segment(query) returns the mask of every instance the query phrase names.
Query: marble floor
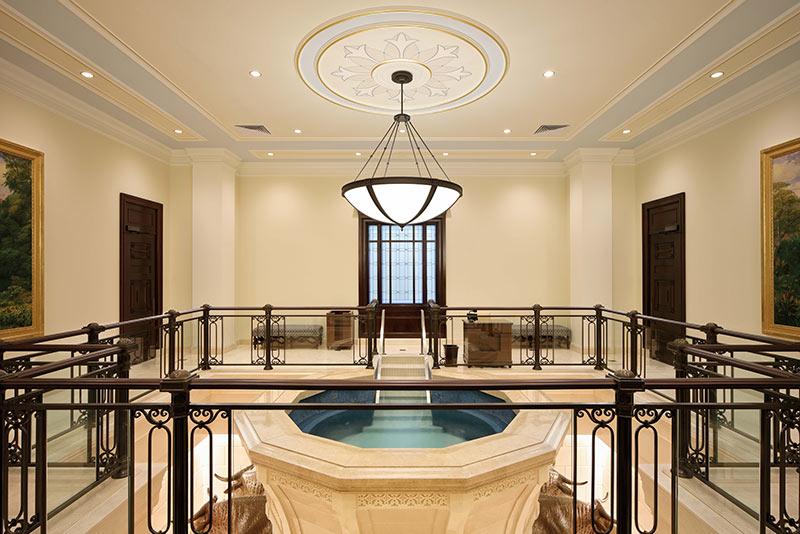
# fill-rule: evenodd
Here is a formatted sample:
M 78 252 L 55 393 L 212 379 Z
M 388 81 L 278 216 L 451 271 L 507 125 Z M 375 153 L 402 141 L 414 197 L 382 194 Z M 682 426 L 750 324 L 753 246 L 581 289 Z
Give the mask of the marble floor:
M 153 504 L 151 520 L 157 530 L 166 525 L 168 488 L 163 479 L 167 463 L 166 433 L 161 432 L 149 433 L 150 426 L 139 418 L 135 428 L 135 473 L 133 479 L 135 532 L 147 532 L 146 502 L 148 490 Z M 50 532 L 112 532 L 108 526 L 127 522 L 127 482 L 123 480 L 107 480 L 52 519 L 48 527 Z M 208 497 L 208 492 L 221 496 L 225 488 L 224 483 L 212 479 L 210 474 L 226 474 L 229 442 L 221 421 L 212 424 L 214 437 L 201 432 L 193 439 L 194 473 L 196 482 L 193 509 L 197 509 Z M 595 496 L 608 510 L 611 506 L 608 495 L 611 484 L 611 463 L 614 457 L 607 433 L 601 432 L 593 439 L 591 425 L 583 418 L 578 425 L 578 480 L 590 480 L 592 454 L 595 458 Z M 645 528 L 669 506 L 669 494 L 662 491 L 658 498 L 660 513 L 654 514 L 653 497 L 647 498 L 646 484 L 652 484 L 652 474 L 648 479 L 646 466 L 662 465 L 671 452 L 669 422 L 662 421 L 657 424 L 658 439 L 647 438 L 641 443 L 638 504 L 640 524 Z M 516 366 L 510 369 L 473 369 L 460 366 L 444 368 L 434 374 L 450 377 L 544 378 L 597 377 L 607 374 L 587 367 L 563 366 L 546 366 L 542 371 L 534 372 L 526 366 Z M 296 365 L 276 366 L 269 377 L 303 378 L 320 372 L 321 366 L 302 365 L 310 361 L 327 364 L 348 363 L 352 361 L 352 352 L 305 349 L 294 349 L 287 352 L 286 361 Z M 48 508 L 52 509 L 93 479 L 93 470 L 83 467 L 53 466 L 48 469 Z M 757 504 L 758 474 L 756 469 L 716 470 L 711 479 L 742 501 L 752 505 Z M 85 455 L 87 435 L 83 427 L 53 440 L 48 447 L 48 460 L 52 463 L 78 460 Z M 757 446 L 744 436 L 724 430 L 720 432 L 722 454 L 726 460 L 750 460 L 757 452 Z M 551 391 L 545 395 L 555 402 L 609 402 L 613 400 L 612 392 L 592 391 Z M 251 402 L 265 392 L 259 391 L 193 392 L 193 400 L 200 402 Z M 692 480 L 680 480 L 680 499 L 691 499 L 695 510 L 713 498 L 705 485 Z M 264 371 L 249 365 L 224 365 L 202 374 L 209 376 L 230 377 L 263 376 Z M 565 439 L 554 466 L 561 473 L 572 477 L 572 439 Z M 230 442 L 233 471 L 250 464 L 249 457 L 235 434 Z M 737 519 L 733 523 L 721 525 L 717 532 L 747 532 L 752 526 L 746 514 L 731 512 L 728 516 Z M 386 346 L 386 353 L 414 355 L 419 351 L 419 343 L 393 341 Z M 131 376 L 153 376 L 158 374 L 158 361 L 153 360 L 134 366 Z M 226 363 L 249 362 L 249 346 L 230 349 L 225 355 Z M 19 473 L 12 472 L 9 481 L 9 503 L 12 510 L 19 502 Z M 673 376 L 671 367 L 653 360 L 648 363 L 648 376 Z M 558 355 L 559 361 L 579 361 L 581 355 L 564 349 Z M 141 398 L 138 402 L 159 402 L 167 400 L 165 394 L 156 392 Z M 589 484 L 579 487 L 578 495 L 581 500 L 590 500 L 591 488 Z M 329 365 L 332 375 L 351 372 L 355 368 Z M 640 394 L 640 401 L 662 402 L 663 398 L 650 393 Z M 790 489 L 791 502 L 797 503 L 798 482 L 792 481 Z M 149 449 L 153 466 L 149 476 L 145 463 Z M 662 466 L 659 485 L 670 479 Z M 681 513 L 692 514 L 691 508 Z

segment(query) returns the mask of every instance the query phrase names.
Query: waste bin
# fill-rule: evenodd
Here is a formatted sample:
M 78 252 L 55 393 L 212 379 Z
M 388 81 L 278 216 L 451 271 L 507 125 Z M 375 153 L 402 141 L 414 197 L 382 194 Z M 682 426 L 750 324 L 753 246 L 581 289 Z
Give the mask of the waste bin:
M 458 354 L 459 345 L 451 344 L 444 344 L 445 362 L 445 366 L 457 366 Z

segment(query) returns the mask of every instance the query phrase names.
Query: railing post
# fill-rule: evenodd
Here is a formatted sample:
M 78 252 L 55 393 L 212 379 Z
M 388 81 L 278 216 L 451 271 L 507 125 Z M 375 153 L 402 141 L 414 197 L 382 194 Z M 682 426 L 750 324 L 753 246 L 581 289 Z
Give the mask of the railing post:
M 534 337 L 533 341 L 534 361 L 533 370 L 541 370 L 541 314 L 542 306 L 538 304 L 533 305 L 534 321 Z
M 374 369 L 373 359 L 374 357 L 374 348 L 375 346 L 373 341 L 375 336 L 375 301 L 372 301 L 367 307 L 367 362 L 366 369 Z
M 706 336 L 706 344 L 717 344 L 718 341 L 717 336 L 717 332 L 721 327 L 715 323 L 711 322 L 704 325 L 702 329 Z
M 9 486 L 8 482 L 9 466 L 9 447 L 4 443 L 0 450 L 0 488 L 3 488 L 0 492 L 0 522 L 5 522 L 8 517 L 9 495 Z M 3 385 L 3 380 L 11 375 L 0 367 L 0 435 L 6 441 L 7 431 L 7 421 L 5 404 L 6 402 L 6 389 Z
M 265 330 L 264 337 L 265 357 L 265 363 L 264 370 L 272 370 L 272 315 L 273 307 L 271 304 L 267 304 L 263 307 L 265 318 Z M 285 338 L 283 342 L 285 348 L 287 347 Z
M 685 407 L 679 407 L 677 410 L 677 420 L 672 423 L 678 425 L 678 441 L 677 445 L 678 455 L 678 476 L 685 478 L 692 478 L 693 474 L 688 464 L 689 445 L 691 426 L 691 414 L 689 409 Z M 684 349 L 689 343 L 684 339 L 677 339 L 668 344 L 669 349 L 673 354 L 674 358 L 675 378 L 682 379 L 688 378 L 688 363 L 687 354 Z M 676 388 L 675 393 L 676 402 L 680 404 L 688 405 L 690 401 L 690 390 L 683 388 Z
M 633 421 L 635 405 L 635 392 L 644 391 L 644 381 L 628 370 L 620 369 L 610 375 L 615 381 L 615 398 L 617 429 L 616 452 L 617 458 L 616 491 L 616 518 L 617 524 L 616 533 L 621 534 L 631 534 L 633 527 L 633 476 L 639 475 L 633 471 L 635 464 L 633 456 Z
M 96 452 L 93 448 L 93 431 L 97 424 L 98 415 L 96 409 L 86 409 L 86 457 L 89 462 L 93 456 L 96 456 Z M 92 322 L 85 327 L 88 329 L 87 338 L 87 344 L 99 344 L 99 337 L 104 328 L 97 323 Z M 87 400 L 89 404 L 97 403 L 98 393 L 96 389 L 87 389 Z M 86 366 L 91 371 L 91 362 Z
M 431 303 L 431 318 L 433 329 L 432 328 L 433 351 L 433 369 L 440 369 L 439 358 L 440 344 L 439 340 L 440 330 L 440 306 L 436 303 Z
M 47 498 L 47 412 L 45 408 L 32 413 L 30 417 L 35 417 L 36 421 L 35 426 L 36 443 L 35 458 L 35 486 L 36 490 L 35 499 L 35 508 L 38 519 L 38 533 L 43 534 L 47 532 L 48 511 Z M 37 397 L 36 402 L 43 403 L 43 393 Z
M 760 433 L 759 445 L 760 449 L 759 462 L 759 530 L 760 534 L 764 534 L 768 532 L 767 527 L 771 513 L 771 483 L 770 479 L 771 471 L 771 426 L 770 421 L 774 414 L 769 408 L 763 408 L 760 412 Z M 769 403 L 773 399 L 765 393 L 764 398 L 765 403 Z M 778 452 L 776 442 L 776 453 Z
M 161 382 L 161 391 L 171 393 L 172 434 L 172 513 L 172 534 L 188 534 L 189 508 L 189 493 L 192 489 L 189 485 L 189 438 L 188 418 L 190 407 L 190 384 L 193 377 L 187 370 L 176 370 Z
M 87 344 L 99 344 L 99 334 L 105 329 L 97 323 L 90 323 L 85 327 L 90 330 L 87 334 Z
M 176 350 L 177 317 L 178 313 L 176 310 L 172 309 L 167 312 L 168 316 L 167 346 L 168 356 L 168 375 L 170 375 L 177 369 Z
M 708 412 L 707 423 L 709 427 L 711 435 L 709 439 L 713 441 L 713 448 L 711 443 L 707 444 L 708 451 L 711 461 L 718 462 L 719 458 L 719 448 L 718 444 L 719 436 L 719 417 L 722 411 L 717 409 L 710 409 Z M 717 331 L 720 327 L 713 322 L 709 322 L 700 329 L 705 333 L 706 339 L 706 344 L 717 344 L 718 340 Z M 707 393 L 707 401 L 710 403 L 716 403 L 718 398 L 718 394 L 716 389 L 710 389 Z M 714 369 L 715 373 L 719 369 L 715 367 Z M 732 392 L 732 400 L 733 398 L 733 390 Z
M 603 335 L 602 327 L 603 321 L 603 306 L 599 304 L 594 306 L 595 312 L 595 365 L 594 370 L 601 370 L 605 368 L 605 365 L 603 361 Z
M 116 456 L 116 465 L 113 469 L 112 478 L 125 478 L 128 474 L 128 453 L 127 449 L 128 443 L 128 432 L 132 429 L 128 429 L 129 413 L 126 408 L 116 408 L 114 416 L 114 436 Z M 131 354 L 137 345 L 132 339 L 120 338 L 117 345 L 121 350 L 118 355 L 117 368 L 117 378 L 125 379 L 129 378 L 131 363 Z M 116 390 L 115 396 L 117 404 L 127 404 L 129 400 L 129 389 L 121 388 Z
M 433 355 L 433 330 L 432 309 L 434 302 L 433 300 L 428 300 L 428 346 L 427 355 Z
M 202 338 L 203 342 L 202 357 L 200 368 L 202 370 L 211 370 L 210 359 L 210 305 L 205 303 L 202 307 L 203 311 L 202 319 Z
M 633 374 L 637 376 L 639 375 L 638 363 L 639 355 L 639 332 L 638 311 L 634 310 L 628 313 L 630 324 L 630 354 L 629 352 L 630 361 L 629 366 Z

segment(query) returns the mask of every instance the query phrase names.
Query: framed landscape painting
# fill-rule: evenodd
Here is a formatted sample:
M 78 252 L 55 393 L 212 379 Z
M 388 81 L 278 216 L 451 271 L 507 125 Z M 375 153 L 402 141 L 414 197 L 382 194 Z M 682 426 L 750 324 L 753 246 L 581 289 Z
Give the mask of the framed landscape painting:
M 800 138 L 763 150 L 761 154 L 762 230 L 762 315 L 763 331 L 768 334 L 800 338 Z
M 42 334 L 43 330 L 43 213 L 42 209 L 43 177 L 43 153 L 0 139 L 0 338 L 5 340 Z

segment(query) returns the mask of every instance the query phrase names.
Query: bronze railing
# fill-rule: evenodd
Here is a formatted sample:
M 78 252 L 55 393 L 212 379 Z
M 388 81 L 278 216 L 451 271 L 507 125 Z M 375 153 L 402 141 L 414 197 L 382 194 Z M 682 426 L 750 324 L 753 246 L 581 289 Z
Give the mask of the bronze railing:
M 214 338 L 225 339 L 220 327 L 215 331 L 213 318 L 248 321 L 262 316 L 266 327 L 276 317 L 335 311 L 352 313 L 363 358 L 352 363 L 371 367 L 376 350 L 378 305 L 363 307 L 280 308 L 268 306 L 253 308 L 205 306 L 185 312 L 172 312 L 136 321 L 156 323 L 164 337 L 157 349 L 163 354 L 155 376 L 135 376 L 132 360 L 142 349 L 120 335 L 119 329 L 136 322 L 97 325 L 27 340 L 1 343 L 0 403 L 3 443 L 0 447 L 0 518 L 3 532 L 46 532 L 48 520 L 115 476 L 129 480 L 129 533 L 134 530 L 134 473 L 138 462 L 151 468 L 159 451 L 166 459 L 170 507 L 167 516 L 155 517 L 148 506 L 148 532 L 198 532 L 189 519 L 199 505 L 191 497 L 202 482 L 194 479 L 194 434 L 222 432 L 227 443 L 223 453 L 211 446 L 210 454 L 233 454 L 233 412 L 240 410 L 432 410 L 497 410 L 495 403 L 402 404 L 212 403 L 193 400 L 192 392 L 243 390 L 479 390 L 599 391 L 613 396 L 613 402 L 520 402 L 506 404 L 514 410 L 561 410 L 572 417 L 573 469 L 577 469 L 578 426 L 592 435 L 603 432 L 615 458 L 610 500 L 617 533 L 678 532 L 681 477 L 694 477 L 756 518 L 761 532 L 792 532 L 800 528 L 800 513 L 789 499 L 800 465 L 800 375 L 800 344 L 758 335 L 732 331 L 710 324 L 679 323 L 688 336 L 670 345 L 674 360 L 674 376 L 649 376 L 642 351 L 646 329 L 662 319 L 596 307 L 464 308 L 429 306 L 430 349 L 434 366 L 440 364 L 443 333 L 452 319 L 473 311 L 532 316 L 531 361 L 516 362 L 534 369 L 559 362 L 543 362 L 542 334 L 550 315 L 568 315 L 567 320 L 595 325 L 586 335 L 588 360 L 581 354 L 581 364 L 606 370 L 612 349 L 610 328 L 619 328 L 619 370 L 592 378 L 549 379 L 533 373 L 530 379 L 455 380 L 439 377 L 432 381 L 296 380 L 277 378 L 217 378 L 200 373 L 219 364 Z M 658 458 L 659 432 L 669 432 L 670 449 L 659 456 L 669 459 L 670 525 L 660 524 L 657 512 L 652 524 L 643 524 L 638 503 L 644 489 L 639 485 L 640 447 L 652 446 Z M 57 504 L 48 500 L 47 469 L 79 466 L 94 469 L 94 479 Z M 718 469 L 750 469 L 758 473 L 758 505 L 743 501 L 713 476 Z M 733 434 L 751 441 L 759 456 L 748 462 L 727 461 L 719 436 Z M 264 329 L 263 359 L 247 363 L 268 369 L 282 363 L 275 350 L 286 347 L 285 330 Z M 52 460 L 60 435 L 84 432 L 86 451 L 81 461 Z M 168 451 L 147 450 L 147 458 L 135 459 L 136 432 L 163 435 Z M 169 393 L 169 401 L 150 402 L 139 396 L 148 390 Z M 51 428 L 57 414 L 69 413 L 62 428 Z M 654 493 L 659 494 L 659 470 L 654 467 Z M 588 483 L 594 485 L 598 473 L 592 468 Z M 573 490 L 577 490 L 577 471 L 572 472 Z M 257 329 L 246 324 L 248 338 Z M 193 352 L 188 347 L 193 339 L 197 339 Z

